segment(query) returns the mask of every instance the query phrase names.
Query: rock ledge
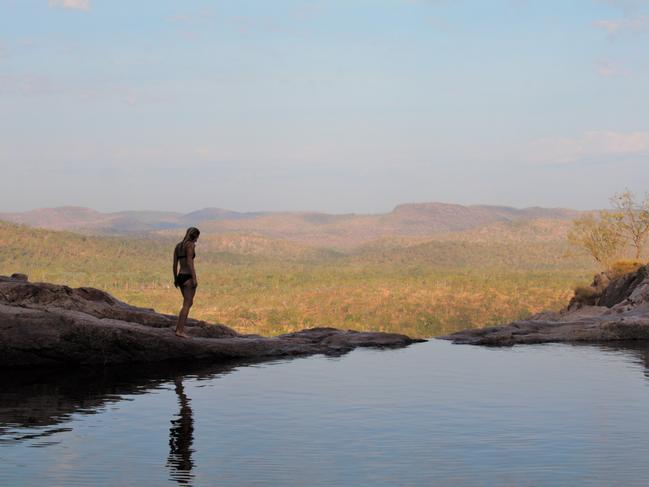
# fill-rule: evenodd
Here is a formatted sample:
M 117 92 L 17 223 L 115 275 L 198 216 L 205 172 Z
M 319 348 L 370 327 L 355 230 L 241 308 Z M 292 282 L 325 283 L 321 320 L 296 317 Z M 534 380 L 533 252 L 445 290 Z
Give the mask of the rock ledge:
M 177 338 L 174 334 L 176 317 L 129 305 L 98 289 L 84 287 L 75 289 L 69 287 L 47 283 L 31 283 L 23 274 L 15 274 L 11 277 L 0 276 L 0 367 L 109 364 L 139 363 L 175 360 L 202 360 L 213 362 L 241 359 L 249 360 L 313 354 L 341 354 L 358 347 L 401 347 L 420 341 L 400 334 L 345 331 L 332 328 L 315 328 L 276 337 L 263 337 L 255 335 L 242 335 L 227 326 L 189 320 L 187 329 L 190 339 Z
M 649 264 L 627 274 L 611 279 L 602 273 L 596 276 L 586 296 L 575 296 L 564 310 L 557 313 L 544 312 L 525 320 L 518 321 L 502 326 L 461 331 L 441 338 L 461 344 L 504 346 L 553 342 L 597 342 L 649 340 Z

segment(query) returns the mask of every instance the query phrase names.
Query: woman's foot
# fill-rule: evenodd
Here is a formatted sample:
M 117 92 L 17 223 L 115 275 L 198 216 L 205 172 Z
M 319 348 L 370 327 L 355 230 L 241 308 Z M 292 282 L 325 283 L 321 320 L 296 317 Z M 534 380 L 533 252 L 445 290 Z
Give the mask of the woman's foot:
M 186 333 L 182 332 L 180 332 L 176 331 L 175 334 L 178 337 L 185 338 L 189 338 L 189 337 Z

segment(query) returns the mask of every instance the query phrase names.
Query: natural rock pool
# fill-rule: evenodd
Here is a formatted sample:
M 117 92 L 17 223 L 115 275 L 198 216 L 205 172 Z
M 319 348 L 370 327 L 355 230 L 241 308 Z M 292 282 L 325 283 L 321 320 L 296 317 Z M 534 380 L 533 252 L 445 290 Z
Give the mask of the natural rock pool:
M 472 486 L 605 485 L 646 486 L 649 482 L 649 385 L 647 377 L 649 343 L 607 346 L 538 345 L 509 348 L 479 348 L 434 340 L 397 350 L 357 350 L 341 357 L 316 356 L 248 365 L 131 366 L 124 368 L 22 371 L 4 371 L 0 396 L 0 486 L 159 486 L 164 485 L 225 486 Z

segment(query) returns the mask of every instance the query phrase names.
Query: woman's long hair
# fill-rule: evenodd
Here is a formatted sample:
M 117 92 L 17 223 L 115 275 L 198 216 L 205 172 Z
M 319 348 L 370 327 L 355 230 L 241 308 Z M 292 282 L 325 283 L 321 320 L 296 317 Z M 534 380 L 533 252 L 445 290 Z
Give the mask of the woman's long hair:
M 178 256 L 182 256 L 186 255 L 186 244 L 191 241 L 195 241 L 200 235 L 200 230 L 194 227 L 187 228 L 187 230 L 183 240 L 176 245 L 176 253 Z M 182 254 L 181 255 L 180 250 L 182 250 Z

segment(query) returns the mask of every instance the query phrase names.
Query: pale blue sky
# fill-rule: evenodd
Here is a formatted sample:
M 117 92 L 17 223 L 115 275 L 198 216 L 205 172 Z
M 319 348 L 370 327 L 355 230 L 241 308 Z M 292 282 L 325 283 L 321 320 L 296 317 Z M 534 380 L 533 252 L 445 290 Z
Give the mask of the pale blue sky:
M 155 209 L 186 211 L 208 206 L 245 210 L 318 210 L 334 212 L 383 212 L 402 202 L 434 201 L 532 206 L 606 207 L 610 195 L 627 187 L 639 193 L 649 190 L 649 0 L 232 0 L 228 1 L 158 0 L 0 0 L 0 211 L 16 211 L 45 206 L 78 205 L 104 210 Z

